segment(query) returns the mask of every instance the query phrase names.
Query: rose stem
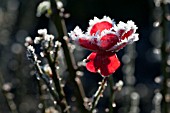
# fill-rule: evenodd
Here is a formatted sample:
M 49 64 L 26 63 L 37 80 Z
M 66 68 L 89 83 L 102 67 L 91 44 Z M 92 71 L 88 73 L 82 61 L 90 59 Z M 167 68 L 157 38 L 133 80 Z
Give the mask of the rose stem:
M 110 91 L 110 96 L 109 103 L 110 101 L 109 106 L 109 113 L 113 113 L 113 109 L 112 104 L 115 98 L 114 88 L 113 90 L 114 83 L 112 75 L 109 77 L 109 81 Z
M 103 93 L 106 86 L 107 81 L 108 77 L 104 77 L 98 89 L 94 95 L 93 100 L 91 104 L 91 113 L 92 113 L 98 103 L 99 100 Z

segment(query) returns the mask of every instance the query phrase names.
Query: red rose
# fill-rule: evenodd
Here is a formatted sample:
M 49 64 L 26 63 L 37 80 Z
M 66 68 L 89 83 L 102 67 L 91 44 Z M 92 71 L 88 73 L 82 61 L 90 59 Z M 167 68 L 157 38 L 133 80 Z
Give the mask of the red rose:
M 139 34 L 135 33 L 137 28 L 133 21 L 128 21 L 127 23 L 121 22 L 120 22 L 116 25 L 114 21 L 113 21 L 108 17 L 104 16 L 103 19 L 99 19 L 96 17 L 95 16 L 93 20 L 90 20 L 89 25 L 90 25 L 87 32 L 85 33 L 83 33 L 81 29 L 77 26 L 74 30 L 69 33 L 69 35 L 76 43 L 85 48 L 93 51 L 87 58 L 88 63 L 87 61 L 86 68 L 91 72 L 97 72 L 101 73 L 102 76 L 107 76 L 113 73 L 117 70 L 120 65 L 119 59 L 118 59 L 116 54 L 115 53 L 128 44 L 138 40 L 138 35 Z

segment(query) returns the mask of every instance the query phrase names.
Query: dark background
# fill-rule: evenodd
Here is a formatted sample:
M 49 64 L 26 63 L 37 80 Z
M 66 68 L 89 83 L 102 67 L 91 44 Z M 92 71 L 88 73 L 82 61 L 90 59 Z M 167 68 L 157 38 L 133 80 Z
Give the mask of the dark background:
M 151 0 L 64 0 L 63 3 L 64 3 L 65 11 L 66 12 L 71 14 L 70 18 L 66 19 L 66 24 L 68 31 L 73 30 L 77 25 L 81 27 L 85 32 L 87 28 L 89 20 L 94 18 L 94 16 L 101 18 L 105 15 L 110 17 L 117 22 L 122 21 L 133 20 L 137 24 L 139 36 L 140 40 L 136 43 L 136 47 L 137 55 L 135 65 L 135 75 L 136 81 L 133 87 L 139 94 L 141 98 L 139 108 L 140 106 L 140 113 L 150 113 L 153 108 L 152 101 L 155 89 L 159 88 L 159 84 L 155 83 L 154 78 L 160 75 L 160 61 L 159 54 L 154 53 L 152 49 L 157 48 L 157 45 L 154 45 L 154 36 L 153 31 L 156 35 L 155 29 L 153 28 L 154 16 L 154 2 Z M 8 83 L 12 84 L 12 88 L 11 92 L 15 95 L 14 100 L 20 113 L 36 113 L 37 109 L 38 101 L 38 92 L 37 85 L 31 71 L 32 66 L 26 57 L 26 50 L 24 46 L 24 41 L 26 36 L 36 37 L 38 29 L 47 28 L 50 33 L 55 33 L 54 27 L 49 19 L 44 16 L 40 17 L 36 17 L 36 8 L 41 1 L 42 0 L 0 0 L 0 73 L 4 80 L 4 83 Z M 101 80 L 101 76 L 91 74 L 84 69 L 86 75 L 82 78 L 85 89 L 88 96 L 93 96 L 97 83 Z M 3 95 L 0 91 L 0 113 L 10 113 Z M 116 80 L 124 80 L 124 76 L 122 72 L 122 67 L 112 76 Z M 89 53 L 89 51 L 82 50 L 82 55 L 76 56 L 77 60 L 81 60 L 85 58 Z M 118 108 L 121 108 L 121 102 L 124 101 L 120 99 L 120 102 L 118 102 L 118 107 L 114 110 L 119 113 L 124 113 Z M 104 108 L 107 101 L 102 100 L 103 104 L 97 106 L 101 109 L 101 113 Z M 124 53 L 124 48 L 118 54 L 120 60 Z M 92 91 L 89 93 L 87 92 Z

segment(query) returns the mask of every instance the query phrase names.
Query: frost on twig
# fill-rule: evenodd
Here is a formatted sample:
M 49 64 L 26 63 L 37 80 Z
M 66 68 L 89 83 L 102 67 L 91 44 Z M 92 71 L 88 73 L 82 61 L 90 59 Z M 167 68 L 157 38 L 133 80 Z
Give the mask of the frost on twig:
M 29 45 L 29 43 L 30 39 L 26 38 L 26 42 L 25 44 L 27 48 L 28 53 L 27 55 L 29 59 L 31 59 L 36 69 L 37 73 L 47 86 L 50 92 L 54 99 L 54 101 L 56 101 L 58 106 L 60 107 L 62 112 L 69 113 L 69 111 L 67 103 L 65 99 L 65 95 L 63 89 L 60 76 L 59 76 L 57 72 L 57 68 L 58 62 L 57 63 L 58 52 L 60 48 L 61 44 L 61 43 L 55 40 L 53 35 L 47 34 L 47 30 L 45 29 L 39 29 L 38 32 L 39 36 L 35 38 L 32 42 L 32 45 Z M 35 50 L 35 48 L 33 46 L 37 46 L 36 48 L 38 50 Z M 42 52 L 37 53 L 35 52 L 40 51 Z M 37 60 L 40 59 L 37 57 L 40 57 L 41 60 Z M 54 85 L 53 83 L 54 81 Z

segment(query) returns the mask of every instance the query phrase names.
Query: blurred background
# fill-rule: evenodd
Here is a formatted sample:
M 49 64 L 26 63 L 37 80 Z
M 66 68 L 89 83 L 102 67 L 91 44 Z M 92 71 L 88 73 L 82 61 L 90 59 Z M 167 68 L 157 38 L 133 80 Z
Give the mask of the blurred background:
M 156 1 L 152 0 L 81 0 L 63 0 L 65 12 L 70 13 L 70 17 L 66 19 L 66 24 L 68 31 L 73 30 L 77 25 L 85 31 L 87 30 L 89 20 L 94 18 L 94 16 L 101 18 L 105 15 L 110 17 L 116 21 L 114 22 L 133 20 L 138 27 L 138 31 L 140 40 L 134 44 L 118 52 L 118 56 L 122 63 L 121 67 L 113 75 L 114 81 L 123 80 L 126 86 L 120 91 L 115 100 L 117 105 L 114 109 L 114 113 L 153 113 L 155 108 L 155 96 L 159 92 L 161 77 L 161 63 L 160 48 L 161 44 L 160 29 L 153 27 L 159 24 L 154 22 L 161 16 L 161 9 L 156 7 Z M 37 36 L 37 30 L 40 29 L 47 28 L 49 33 L 56 35 L 55 28 L 51 21 L 46 16 L 36 17 L 36 9 L 41 0 L 0 0 L 0 69 L 1 87 L 11 91 L 9 98 L 12 98 L 16 105 L 12 106 L 15 108 L 21 113 L 39 113 L 38 108 L 39 97 L 37 85 L 32 67 L 26 56 L 26 48 L 24 47 L 25 37 L 29 36 L 33 37 Z M 83 67 L 84 75 L 82 80 L 87 97 L 91 97 L 97 89 L 97 85 L 101 78 L 98 74 L 92 74 Z M 5 97 L 0 89 L 0 113 L 10 113 Z M 75 54 L 76 61 L 80 61 L 87 57 L 90 52 L 77 47 Z M 109 98 L 106 90 L 104 99 L 102 97 L 100 104 L 96 107 L 100 108 L 98 113 L 102 113 L 106 112 L 107 103 Z M 128 106 L 133 107 L 129 110 L 127 110 Z M 158 94 L 157 101 L 160 98 Z

